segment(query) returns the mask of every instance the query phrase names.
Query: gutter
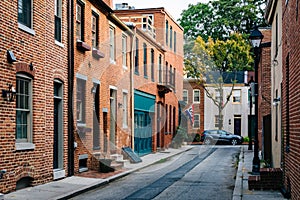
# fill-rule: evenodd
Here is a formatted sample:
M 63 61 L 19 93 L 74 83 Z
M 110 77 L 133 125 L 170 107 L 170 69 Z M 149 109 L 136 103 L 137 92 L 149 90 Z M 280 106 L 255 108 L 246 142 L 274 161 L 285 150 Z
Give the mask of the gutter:
M 67 103 L 68 115 L 68 176 L 70 176 L 74 175 L 74 132 L 73 105 L 73 98 L 74 76 L 74 20 L 73 16 L 74 10 L 74 1 L 68 1 L 68 54 L 68 86 L 67 93 L 68 99 Z

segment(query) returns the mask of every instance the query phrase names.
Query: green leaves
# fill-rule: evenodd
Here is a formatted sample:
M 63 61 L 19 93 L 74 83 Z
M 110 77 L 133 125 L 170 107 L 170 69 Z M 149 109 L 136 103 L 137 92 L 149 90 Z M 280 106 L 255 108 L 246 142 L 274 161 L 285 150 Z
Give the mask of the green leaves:
M 180 24 L 184 29 L 185 36 L 189 39 L 195 39 L 200 35 L 206 42 L 210 36 L 214 40 L 218 39 L 223 40 L 227 40 L 232 32 L 237 32 L 243 34 L 248 34 L 253 27 L 255 23 L 262 25 L 266 25 L 263 17 L 265 1 L 263 0 L 215 0 L 208 3 L 199 3 L 195 5 L 189 5 L 188 9 L 183 11 L 181 15 Z
M 235 71 L 243 71 L 252 69 L 253 60 L 250 53 L 250 49 L 251 47 L 241 34 L 235 33 L 230 35 L 228 39 L 224 41 L 218 39 L 214 41 L 210 36 L 206 43 L 201 36 L 198 36 L 194 42 L 186 46 L 185 61 L 185 69 L 189 77 L 200 78 L 206 73 L 210 71 L 218 71 L 222 72 Z

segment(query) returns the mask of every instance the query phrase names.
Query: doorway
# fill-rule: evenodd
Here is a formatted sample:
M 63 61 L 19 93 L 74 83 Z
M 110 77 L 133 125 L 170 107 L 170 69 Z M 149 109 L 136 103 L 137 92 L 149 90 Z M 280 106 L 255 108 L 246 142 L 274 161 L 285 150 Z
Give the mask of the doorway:
M 116 142 L 116 115 L 117 117 L 116 110 L 116 95 L 117 91 L 113 89 L 110 89 L 110 147 L 111 153 L 115 153 L 113 152 L 117 149 L 115 148 Z
M 241 115 L 234 115 L 234 134 L 237 135 L 241 135 Z
M 54 84 L 54 119 L 53 146 L 53 174 L 54 180 L 60 178 L 65 177 L 65 172 L 63 169 L 63 117 L 63 85 L 61 81 L 55 79 Z

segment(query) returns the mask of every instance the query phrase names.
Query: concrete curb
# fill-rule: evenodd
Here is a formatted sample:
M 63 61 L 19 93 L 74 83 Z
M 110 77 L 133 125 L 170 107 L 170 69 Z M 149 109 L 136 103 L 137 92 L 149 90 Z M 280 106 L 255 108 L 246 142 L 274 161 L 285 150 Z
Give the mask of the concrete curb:
M 235 186 L 233 194 L 233 196 L 232 200 L 240 200 L 242 199 L 243 191 L 243 171 L 242 171 L 244 164 L 244 149 L 245 148 L 241 147 L 241 151 L 239 157 L 239 161 L 238 168 L 236 176 Z
M 78 195 L 89 191 L 105 185 L 109 184 L 109 183 L 124 177 L 134 172 L 150 166 L 159 161 L 157 160 L 152 162 L 140 167 L 140 168 L 133 169 L 117 174 L 106 179 L 102 179 L 99 183 L 97 183 L 87 186 L 81 188 L 75 191 L 70 192 L 63 195 L 62 195 L 50 200 L 65 200 L 74 197 Z M 170 158 L 188 151 L 192 149 L 193 148 L 191 145 L 191 147 L 179 152 L 173 154 L 166 157 L 164 158 Z M 1 197 L 0 200 L 2 200 Z

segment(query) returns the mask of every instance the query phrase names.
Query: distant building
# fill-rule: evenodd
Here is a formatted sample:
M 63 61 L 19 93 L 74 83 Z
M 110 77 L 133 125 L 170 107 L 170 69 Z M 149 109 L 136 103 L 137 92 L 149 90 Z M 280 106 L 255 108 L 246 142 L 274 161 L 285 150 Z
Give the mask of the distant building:
M 204 130 L 204 114 L 205 116 L 204 109 L 204 101 L 205 97 L 204 86 L 198 80 L 190 78 L 186 78 L 183 82 L 183 98 L 184 106 L 182 116 L 182 122 L 181 126 L 186 129 L 191 138 L 189 138 L 189 140 L 193 140 L 196 135 L 197 134 L 201 134 Z
M 221 88 L 216 86 L 216 82 L 213 81 L 213 78 L 209 78 L 208 74 L 205 86 L 211 97 L 210 99 L 207 95 L 204 95 L 204 129 L 206 130 L 219 128 L 219 123 L 223 123 L 223 129 L 225 130 L 244 137 L 248 136 L 248 116 L 250 112 L 249 95 L 249 86 L 247 86 L 247 72 L 239 72 L 235 73 L 224 73 L 223 76 L 224 83 L 223 83 Z M 218 107 L 213 102 L 212 98 L 219 101 L 223 101 L 223 106 L 228 101 L 227 105 L 223 108 L 220 119 L 219 111 Z M 237 80 L 233 86 L 232 82 L 233 80 Z M 218 76 L 216 73 L 213 73 L 213 77 Z M 228 96 L 230 96 L 228 100 Z

